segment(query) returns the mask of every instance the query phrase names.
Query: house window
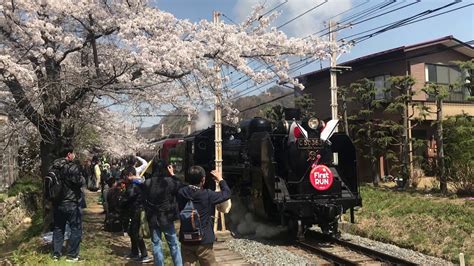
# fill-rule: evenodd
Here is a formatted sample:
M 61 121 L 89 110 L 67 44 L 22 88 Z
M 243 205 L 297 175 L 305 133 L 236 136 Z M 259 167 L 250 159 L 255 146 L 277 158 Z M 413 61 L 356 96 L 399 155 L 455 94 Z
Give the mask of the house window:
M 391 75 L 381 75 L 373 78 L 372 79 L 373 83 L 374 81 L 374 86 L 376 90 L 375 96 L 375 100 L 390 99 L 391 97 L 391 92 L 386 90 L 391 87 L 390 76 Z
M 458 83 L 462 79 L 462 74 L 459 68 L 455 66 L 444 65 L 432 64 L 425 64 L 425 81 L 431 83 L 443 85 L 450 85 Z M 469 91 L 465 88 L 454 88 L 450 93 L 450 95 L 444 101 L 466 101 L 469 96 Z M 434 96 L 429 95 L 428 100 L 434 100 Z

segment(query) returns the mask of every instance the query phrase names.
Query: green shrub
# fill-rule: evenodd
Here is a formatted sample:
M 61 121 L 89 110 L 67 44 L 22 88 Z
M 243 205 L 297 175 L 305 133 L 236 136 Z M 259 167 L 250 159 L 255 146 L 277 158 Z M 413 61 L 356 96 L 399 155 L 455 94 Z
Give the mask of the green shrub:
M 6 201 L 4 200 L 8 198 L 8 194 L 4 193 L 0 193 L 0 203 Z
M 468 195 L 474 195 L 474 123 L 474 118 L 466 114 L 463 114 L 448 118 L 444 123 L 444 148 L 446 163 L 446 171 L 448 180 L 450 181 L 455 189 L 457 194 Z
M 25 194 L 35 192 L 40 192 L 42 188 L 41 178 L 22 178 L 18 180 L 9 188 L 8 192 L 8 196 L 15 196 L 21 193 Z
M 394 191 L 386 189 L 362 186 L 361 191 L 363 206 L 356 214 L 356 223 L 344 228 L 347 232 L 364 236 L 377 240 L 422 252 L 430 255 L 444 258 L 456 262 L 458 254 L 462 251 L 466 256 L 467 265 L 474 265 L 474 247 L 473 243 L 474 227 L 474 201 L 458 198 L 451 199 L 431 194 L 427 195 L 412 191 Z

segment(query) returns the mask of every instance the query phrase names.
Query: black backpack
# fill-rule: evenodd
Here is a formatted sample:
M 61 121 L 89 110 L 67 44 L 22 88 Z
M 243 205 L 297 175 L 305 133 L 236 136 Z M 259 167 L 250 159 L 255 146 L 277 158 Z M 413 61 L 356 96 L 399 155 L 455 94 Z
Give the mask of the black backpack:
M 180 213 L 181 232 L 183 233 L 183 242 L 200 242 L 203 237 L 203 233 L 201 221 L 199 213 L 194 207 L 192 200 L 193 199 L 189 199 L 184 208 Z
M 119 187 L 111 188 L 107 193 L 106 200 L 108 204 L 108 209 L 106 215 L 104 226 L 104 230 L 110 232 L 123 232 L 122 218 L 119 207 L 119 201 L 121 194 L 123 194 Z
M 46 176 L 44 178 L 44 191 L 46 199 L 52 202 L 56 202 L 60 201 L 63 197 L 63 192 L 64 180 L 61 176 L 61 170 L 66 163 L 62 162 L 54 162 Z

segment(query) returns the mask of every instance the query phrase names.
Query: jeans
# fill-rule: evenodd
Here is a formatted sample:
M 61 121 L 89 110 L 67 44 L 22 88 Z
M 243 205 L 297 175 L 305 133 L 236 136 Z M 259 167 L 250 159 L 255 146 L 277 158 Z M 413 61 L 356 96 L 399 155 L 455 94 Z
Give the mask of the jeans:
M 157 228 L 151 228 L 151 238 L 153 247 L 154 265 L 157 266 L 164 266 L 164 259 L 162 249 L 162 243 L 161 239 L 162 233 L 164 234 L 169 246 L 171 255 L 175 266 L 179 266 L 183 265 L 181 255 L 179 242 L 176 233 L 175 229 L 174 224 L 169 224 L 171 225 L 161 226 Z
M 67 256 L 73 258 L 78 257 L 80 249 L 80 244 L 82 236 L 82 213 L 79 205 L 72 204 L 70 205 L 62 205 L 53 207 L 54 226 L 53 235 L 53 256 L 58 256 L 58 257 L 62 255 L 62 249 L 64 241 L 64 236 L 66 227 L 66 223 L 68 223 L 70 228 L 70 235 L 68 241 L 68 245 Z

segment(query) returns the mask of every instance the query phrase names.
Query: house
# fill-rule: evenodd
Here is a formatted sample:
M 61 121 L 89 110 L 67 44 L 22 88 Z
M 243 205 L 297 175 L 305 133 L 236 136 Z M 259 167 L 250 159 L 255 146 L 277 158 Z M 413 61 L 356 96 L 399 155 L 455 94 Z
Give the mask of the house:
M 398 76 L 411 75 L 416 81 L 414 88 L 416 94 L 413 98 L 414 101 L 425 105 L 434 111 L 435 102 L 421 90 L 427 82 L 442 84 L 452 84 L 459 81 L 463 74 L 452 62 L 457 61 L 466 61 L 474 58 L 474 47 L 451 36 L 447 36 L 442 38 L 408 46 L 404 46 L 368 55 L 340 64 L 342 66 L 350 67 L 352 71 L 344 71 L 337 74 L 337 86 L 348 86 L 352 83 L 364 78 L 373 80 L 377 89 L 376 98 L 390 100 L 392 96 L 391 93 L 387 93 L 385 89 L 390 87 L 389 80 L 390 76 Z M 310 93 L 315 100 L 314 110 L 320 118 L 327 119 L 331 118 L 330 70 L 327 68 L 297 77 L 305 86 L 304 93 Z M 474 115 L 474 102 L 468 102 L 469 91 L 463 88 L 451 92 L 448 98 L 444 100 L 443 113 L 444 117 L 465 113 Z M 429 124 L 437 118 L 435 114 L 427 116 L 426 121 L 409 132 L 409 136 L 428 141 L 434 133 L 434 128 Z M 384 161 L 382 157 L 379 165 L 382 176 L 388 174 L 384 166 Z M 360 169 L 369 169 L 369 163 L 359 159 Z M 360 176 L 364 179 L 370 180 L 367 172 L 359 171 Z M 381 119 L 390 119 L 390 114 L 380 113 Z M 350 114 L 354 107 L 349 105 L 347 110 Z M 417 110 L 408 110 L 412 112 Z

